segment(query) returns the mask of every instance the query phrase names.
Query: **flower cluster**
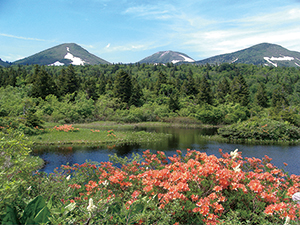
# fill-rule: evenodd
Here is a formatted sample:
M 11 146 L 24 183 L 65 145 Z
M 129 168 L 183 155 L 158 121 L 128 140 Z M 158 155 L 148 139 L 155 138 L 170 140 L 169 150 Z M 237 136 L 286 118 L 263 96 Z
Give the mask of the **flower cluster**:
M 172 216 L 171 222 L 188 223 L 213 224 L 221 223 L 228 212 L 241 210 L 247 212 L 242 215 L 241 220 L 250 220 L 254 218 L 253 214 L 265 216 L 271 222 L 283 221 L 287 216 L 292 220 L 299 218 L 300 206 L 291 201 L 292 195 L 300 191 L 300 176 L 293 175 L 289 176 L 269 162 L 273 159 L 266 156 L 262 159 L 252 158 L 243 158 L 237 149 L 230 154 L 220 151 L 222 158 L 188 149 L 185 156 L 177 149 L 178 154 L 168 158 L 163 151 L 152 154 L 149 150 L 145 151 L 141 162 L 132 161 L 119 168 L 108 162 L 102 162 L 98 167 L 87 163 L 83 165 L 65 166 L 64 169 L 75 172 L 84 169 L 84 174 L 90 174 L 85 184 L 68 184 L 71 189 L 77 190 L 78 195 L 72 199 L 78 202 L 85 202 L 92 197 L 96 201 L 95 206 L 101 209 L 101 205 L 118 199 L 123 202 L 127 210 L 145 200 L 148 205 L 150 201 L 155 201 L 156 208 L 149 209 L 170 212 Z M 74 174 L 69 182 L 76 180 Z
M 56 125 L 53 129 L 54 129 L 54 130 L 67 132 L 71 131 L 70 132 L 78 131 L 80 129 L 78 128 L 74 128 L 72 124 L 69 125 L 65 124 L 57 127 Z
M 98 132 L 99 134 L 100 130 L 95 130 L 91 129 L 91 132 L 96 133 L 94 132 Z
M 115 136 L 114 132 L 113 129 L 107 131 L 108 133 L 107 137 L 108 136 L 112 136 L 116 137 L 116 134 Z

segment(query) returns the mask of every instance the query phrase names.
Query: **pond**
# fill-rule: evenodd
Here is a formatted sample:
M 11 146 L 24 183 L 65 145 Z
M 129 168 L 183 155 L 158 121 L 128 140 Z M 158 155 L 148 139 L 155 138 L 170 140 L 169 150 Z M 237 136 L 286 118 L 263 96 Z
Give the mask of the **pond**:
M 256 145 L 236 144 L 220 143 L 201 138 L 202 135 L 211 135 L 215 133 L 217 129 L 196 129 L 174 128 L 158 127 L 160 128 L 138 128 L 150 132 L 162 132 L 172 134 L 168 139 L 161 142 L 151 142 L 147 143 L 117 146 L 100 146 L 96 147 L 80 146 L 41 146 L 34 149 L 33 154 L 39 156 L 47 162 L 46 166 L 41 170 L 48 173 L 52 172 L 55 168 L 68 163 L 71 165 L 75 163 L 83 163 L 87 160 L 99 162 L 109 160 L 109 154 L 116 154 L 122 157 L 130 157 L 134 151 L 134 153 L 141 153 L 149 148 L 153 152 L 160 151 L 164 151 L 167 156 L 173 156 L 179 148 L 184 154 L 189 149 L 205 152 L 209 155 L 213 154 L 220 158 L 219 148 L 220 148 L 225 152 L 229 152 L 238 149 L 242 152 L 242 157 L 251 157 L 262 158 L 266 155 L 273 159 L 271 163 L 280 168 L 284 168 L 290 174 L 300 175 L 300 165 L 299 161 L 300 157 L 300 146 L 298 145 L 287 146 L 277 145 Z M 284 167 L 283 162 L 288 163 L 288 166 Z

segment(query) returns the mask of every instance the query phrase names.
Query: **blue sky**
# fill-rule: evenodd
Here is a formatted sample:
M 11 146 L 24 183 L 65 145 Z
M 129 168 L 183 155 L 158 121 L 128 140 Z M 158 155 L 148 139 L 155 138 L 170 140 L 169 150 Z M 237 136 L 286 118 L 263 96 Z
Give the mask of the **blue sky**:
M 170 50 L 182 52 L 197 60 L 220 54 L 232 52 L 264 42 L 278 44 L 290 50 L 300 51 L 300 0 L 253 0 L 249 1 L 239 0 L 112 0 L 0 0 L 0 56 L 2 60 L 11 62 L 31 55 L 51 47 L 64 43 L 77 43 L 90 52 L 110 62 L 117 63 L 123 63 L 136 62 L 159 51 Z

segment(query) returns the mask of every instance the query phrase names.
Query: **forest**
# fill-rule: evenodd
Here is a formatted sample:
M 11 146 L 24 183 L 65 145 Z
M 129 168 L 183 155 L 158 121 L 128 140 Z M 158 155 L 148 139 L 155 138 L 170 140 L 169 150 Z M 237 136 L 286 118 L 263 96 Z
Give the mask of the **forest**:
M 107 120 L 127 123 L 147 121 L 156 121 L 207 124 L 219 126 L 251 121 L 257 122 L 255 126 L 263 126 L 267 119 L 269 124 L 280 123 L 284 126 L 288 126 L 296 128 L 300 126 L 299 106 L 300 80 L 300 72 L 299 68 L 257 66 L 245 64 L 234 64 L 224 63 L 219 65 L 171 64 L 125 64 L 78 66 L 60 66 L 18 65 L 0 69 L 0 126 L 4 127 L 10 125 L 28 134 L 34 134 L 39 130 L 35 127 L 42 128 L 43 122 L 74 123 Z

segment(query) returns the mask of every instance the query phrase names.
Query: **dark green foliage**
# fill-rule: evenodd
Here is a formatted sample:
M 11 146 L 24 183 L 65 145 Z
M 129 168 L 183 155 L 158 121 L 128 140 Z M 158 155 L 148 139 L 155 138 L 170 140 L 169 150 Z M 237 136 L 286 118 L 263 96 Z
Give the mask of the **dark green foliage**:
M 243 76 L 241 74 L 236 77 L 235 77 L 231 83 L 231 99 L 233 103 L 238 103 L 242 105 L 243 106 L 247 106 L 250 101 L 250 95 L 249 91 L 248 86 Z
M 143 105 L 142 96 L 143 98 L 143 93 L 139 84 L 140 83 L 138 83 L 136 78 L 133 78 L 132 81 L 132 87 L 130 100 L 129 105 L 133 105 L 137 107 L 139 107 Z
M 123 70 L 121 70 L 116 74 L 116 78 L 115 78 L 113 91 L 114 93 L 114 97 L 118 98 L 123 102 L 128 104 L 130 100 L 131 96 L 132 87 L 132 83 L 130 75 Z
M 287 121 L 298 126 L 299 122 L 298 115 L 300 100 L 299 81 L 300 73 L 299 69 L 280 67 L 274 68 L 242 64 L 198 65 L 185 64 L 177 65 L 170 64 L 166 65 L 134 64 L 127 65 L 123 64 L 113 64 L 115 65 L 64 66 L 60 67 L 48 66 L 24 66 L 20 65 L 0 69 L 0 116 L 22 116 L 28 108 L 35 108 L 37 116 L 46 121 L 78 121 L 120 118 L 116 109 L 129 109 L 132 105 L 140 108 L 146 104 L 145 110 L 150 108 L 152 110 L 142 112 L 147 116 L 135 116 L 131 118 L 147 118 L 159 120 L 165 117 L 172 117 L 177 116 L 174 111 L 181 117 L 189 117 L 214 124 L 231 124 L 239 120 L 244 120 L 254 116 L 269 117 L 279 121 Z M 97 102 L 106 99 L 105 107 L 98 112 Z M 121 70 L 129 76 L 124 79 L 120 79 Z M 210 109 L 206 107 L 202 108 L 203 104 L 209 104 L 215 107 Z M 89 104 L 82 100 L 84 98 L 92 100 Z M 14 76 L 17 82 L 9 82 Z M 53 92 L 51 82 L 55 83 Z M 180 104 L 175 104 L 177 97 Z M 78 94 L 80 101 L 76 101 Z M 86 106 L 88 110 L 82 110 Z M 118 97 L 119 102 L 115 102 Z
M 31 94 L 32 96 L 37 98 L 40 97 L 43 99 L 47 98 L 45 97 L 51 94 L 55 94 L 56 90 L 56 87 L 52 77 L 49 74 L 45 69 L 44 67 L 40 68 L 36 68 L 36 73 L 33 80 Z
M 255 95 L 255 103 L 260 106 L 265 108 L 268 107 L 268 97 L 265 89 L 265 85 L 262 83 L 260 83 L 259 87 Z
M 158 78 L 155 84 L 155 88 L 154 88 L 157 95 L 159 95 L 161 93 L 162 85 L 167 83 L 167 79 L 165 74 L 161 72 L 159 72 L 158 77 Z
M 199 104 L 207 103 L 208 104 L 212 104 L 212 95 L 210 85 L 208 82 L 207 78 L 204 76 L 203 76 L 200 83 L 199 92 L 197 96 L 197 97 Z
M 17 211 L 14 206 L 7 205 L 6 208 L 6 214 L 4 218 L 2 220 L 2 224 L 44 224 L 49 222 L 50 211 L 45 203 L 45 200 L 40 196 L 38 196 L 30 202 L 28 204 L 24 210 L 22 217 L 19 220 Z
M 178 99 L 178 94 L 174 93 L 175 94 L 171 94 L 169 100 L 169 109 L 173 112 L 174 112 L 180 109 L 179 98 Z
M 225 76 L 220 82 L 219 80 L 216 90 L 216 98 L 220 104 L 222 104 L 226 102 L 226 98 L 225 97 L 230 94 L 230 86 L 228 81 Z
M 286 95 L 287 97 L 287 95 L 283 87 L 284 86 L 280 86 L 276 88 L 273 92 L 271 102 L 273 107 L 285 109 L 283 108 L 287 107 L 289 105 L 288 101 Z
M 268 140 L 279 141 L 277 140 L 286 141 L 297 141 L 300 137 L 300 129 L 286 122 L 277 121 L 269 119 L 262 119 L 252 118 L 252 119 L 242 122 L 231 125 L 223 128 L 219 128 L 218 133 L 222 136 L 229 139 L 258 140 Z

